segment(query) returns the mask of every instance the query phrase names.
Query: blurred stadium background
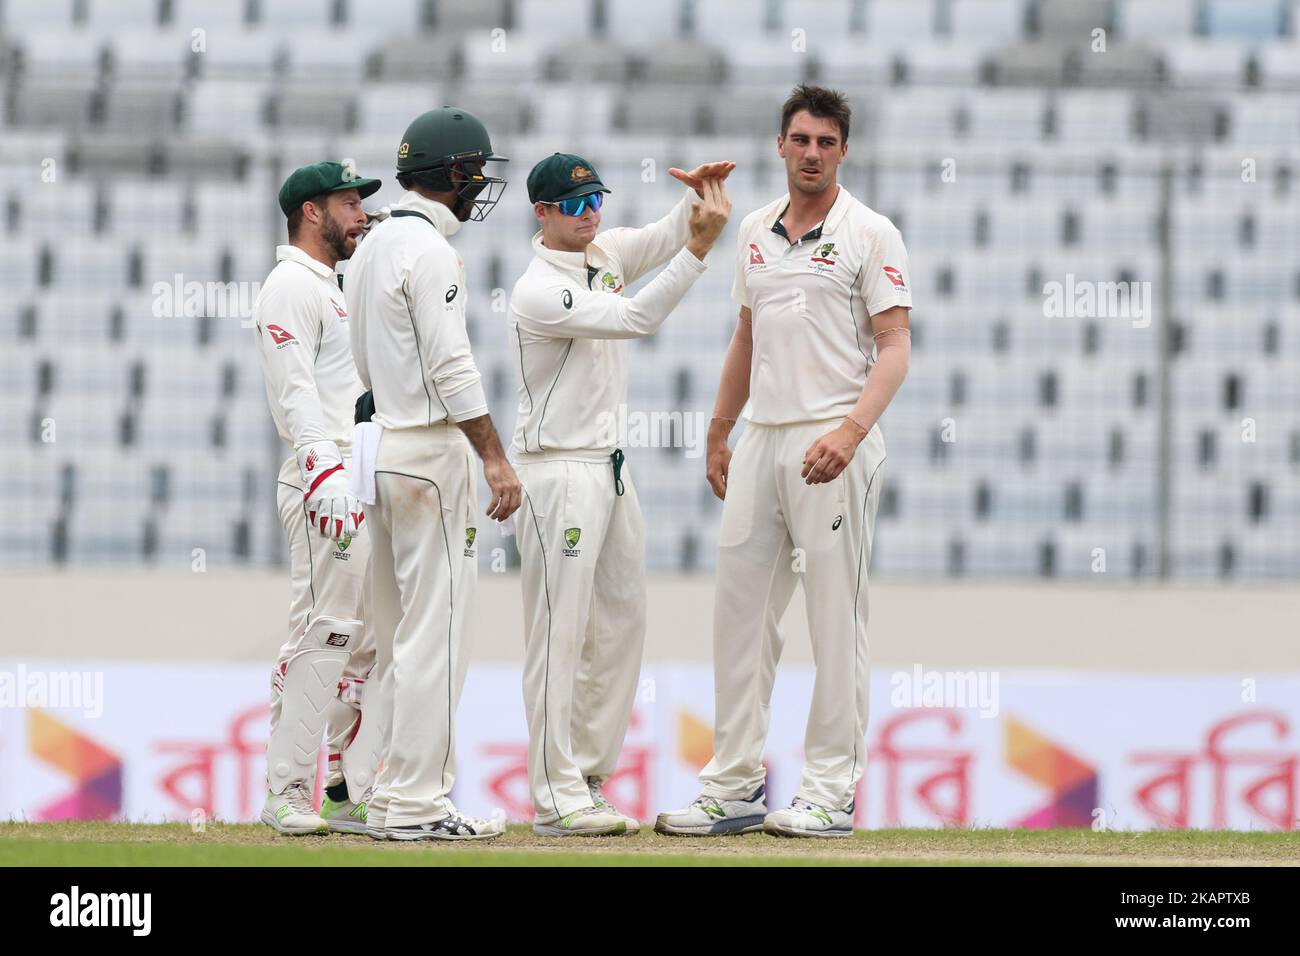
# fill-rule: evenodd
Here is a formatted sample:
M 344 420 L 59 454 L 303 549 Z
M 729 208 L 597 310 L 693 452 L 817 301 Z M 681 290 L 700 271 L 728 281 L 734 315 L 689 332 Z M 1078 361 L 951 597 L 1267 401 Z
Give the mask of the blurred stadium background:
M 0 300 L 5 510 L 0 586 L 19 623 L 4 637 L 3 656 L 269 662 L 283 625 L 285 547 L 273 507 L 275 472 L 286 453 L 272 429 L 249 330 L 252 302 L 286 233 L 274 196 L 285 174 L 302 163 L 345 158 L 386 185 L 368 206 L 395 199 L 394 154 L 408 120 L 433 105 L 458 104 L 485 119 L 512 182 L 494 213 L 454 238 L 468 268 L 470 333 L 499 431 L 511 434 L 517 386 L 505 335 L 504 297 L 527 263 L 533 224 L 522 181 L 533 162 L 558 149 L 586 155 L 612 187 L 605 225 L 641 224 L 663 214 L 679 193 L 666 168 L 732 158 L 735 220 L 785 190 L 775 145 L 781 101 L 805 79 L 847 91 L 855 112 L 841 183 L 900 227 L 912 258 L 914 348 L 910 376 L 882 423 L 889 454 L 874 560 L 873 656 L 882 663 L 1203 671 L 1232 677 L 1261 670 L 1300 672 L 1294 582 L 1300 552 L 1300 0 L 303 0 L 0 0 L 0 209 L 6 292 Z M 707 418 L 737 308 L 730 300 L 732 224 L 704 276 L 657 337 L 634 344 L 629 411 L 678 417 L 655 447 L 627 449 L 647 518 L 652 610 L 648 660 L 709 661 L 710 578 L 720 507 L 705 482 L 693 416 Z M 487 661 L 518 662 L 518 581 L 484 572 L 479 651 Z M 1085 307 L 1051 315 L 1050 285 L 1137 290 L 1140 313 Z M 481 560 L 516 563 L 512 538 L 487 535 Z
M 605 221 L 623 225 L 656 219 L 678 195 L 666 167 L 727 156 L 741 164 L 730 184 L 738 218 L 785 188 L 774 144 L 780 104 L 794 82 L 809 78 L 847 90 L 856 110 L 843 183 L 901 227 L 914 263 L 916 357 L 907 384 L 883 423 L 891 459 L 874 566 L 877 575 L 1091 576 L 1098 546 L 1111 576 L 1285 578 L 1300 572 L 1300 214 L 1295 187 L 1300 143 L 1298 4 L 1279 0 L 811 0 L 644 3 L 640 0 L 386 0 L 368 5 L 346 0 L 4 0 L 0 43 L 5 111 L 0 134 L 6 291 L 1 308 L 9 519 L 5 565 L 187 566 L 199 546 L 212 566 L 278 564 L 284 557 L 269 478 L 281 456 L 248 340 L 247 311 L 285 233 L 274 195 L 287 170 L 319 158 L 350 158 L 395 197 L 394 151 L 406 122 L 431 104 L 457 103 L 485 118 L 514 181 L 490 219 L 456 237 L 469 271 L 471 333 L 497 422 L 508 435 L 516 400 L 501 303 L 527 261 L 533 225 L 522 182 L 531 162 L 559 148 L 588 155 L 615 189 Z M 660 335 L 635 345 L 630 410 L 708 414 L 734 317 L 725 252 Z M 711 568 L 720 505 L 681 446 L 632 453 L 650 523 L 650 567 L 689 572 Z M 1045 283 L 1149 282 L 1145 317 L 1045 316 Z M 180 314 L 189 283 L 244 283 Z M 232 518 L 235 494 L 259 506 Z

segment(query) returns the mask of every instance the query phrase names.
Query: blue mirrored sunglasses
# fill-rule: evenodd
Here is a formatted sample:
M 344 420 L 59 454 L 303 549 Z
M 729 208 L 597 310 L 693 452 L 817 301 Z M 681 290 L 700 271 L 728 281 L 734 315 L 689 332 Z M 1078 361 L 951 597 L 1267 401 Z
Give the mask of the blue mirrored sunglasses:
M 593 211 L 601 209 L 603 202 L 603 193 L 597 192 L 590 194 L 546 204 L 557 206 L 564 215 L 574 217 L 581 216 L 590 207 Z

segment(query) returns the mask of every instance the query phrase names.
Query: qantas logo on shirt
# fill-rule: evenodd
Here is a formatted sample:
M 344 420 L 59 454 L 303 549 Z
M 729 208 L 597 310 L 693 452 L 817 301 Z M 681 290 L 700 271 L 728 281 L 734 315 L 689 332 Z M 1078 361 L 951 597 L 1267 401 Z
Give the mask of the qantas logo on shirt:
M 750 251 L 749 262 L 750 265 L 765 265 L 765 261 L 757 243 L 750 243 L 749 246 Z
M 272 338 L 277 347 L 282 347 L 286 345 L 297 341 L 293 335 L 278 325 L 268 324 L 265 328 Z
M 895 287 L 905 290 L 906 286 L 904 278 L 900 270 L 891 266 L 884 266 L 883 271 L 886 276 Z
M 347 318 L 347 312 L 335 301 L 331 298 L 331 303 L 338 317 L 343 318 Z

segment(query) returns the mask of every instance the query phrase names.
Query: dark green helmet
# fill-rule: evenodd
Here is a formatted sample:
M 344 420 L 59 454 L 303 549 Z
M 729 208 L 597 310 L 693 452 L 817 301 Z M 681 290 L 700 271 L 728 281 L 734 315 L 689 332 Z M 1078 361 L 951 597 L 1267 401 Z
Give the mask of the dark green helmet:
M 506 158 L 494 154 L 488 132 L 480 120 L 471 113 L 455 107 L 444 107 L 423 113 L 408 126 L 398 151 L 397 170 L 399 177 L 409 176 L 411 180 L 436 192 L 456 191 L 458 197 L 451 210 L 462 220 L 482 221 L 500 199 L 507 180 L 483 175 L 483 165 L 489 161 L 507 162 Z M 486 188 L 488 198 L 479 198 Z

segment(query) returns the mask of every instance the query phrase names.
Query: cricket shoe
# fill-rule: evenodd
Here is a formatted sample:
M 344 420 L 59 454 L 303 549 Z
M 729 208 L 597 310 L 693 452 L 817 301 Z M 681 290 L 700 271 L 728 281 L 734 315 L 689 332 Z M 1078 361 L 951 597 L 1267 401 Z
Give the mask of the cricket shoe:
M 767 813 L 764 800 L 765 788 L 760 786 L 748 799 L 730 800 L 701 795 L 689 806 L 682 810 L 660 813 L 655 824 L 655 831 L 661 834 L 683 836 L 713 836 L 743 834 L 762 830 Z
M 375 811 L 369 801 L 367 805 L 365 834 L 371 838 L 380 841 L 388 839 L 385 823 L 386 814 Z
M 341 801 L 335 801 L 325 794 L 319 815 L 324 821 L 331 832 L 354 834 L 363 834 L 368 832 L 368 821 L 367 806 L 373 794 L 373 787 L 366 789 L 359 802 L 353 802 L 347 796 Z
M 279 833 L 292 835 L 327 834 L 329 830 L 325 820 L 315 811 L 306 783 L 300 781 L 289 784 L 280 795 L 269 791 L 260 819 Z
M 623 813 L 605 797 L 601 791 L 604 779 L 596 777 L 587 777 L 588 790 L 595 808 L 605 813 L 622 818 L 626 823 L 626 834 L 635 834 L 639 832 L 640 824 L 638 820 Z
M 619 835 L 624 835 L 629 832 L 628 819 L 620 814 L 603 810 L 593 806 L 576 811 L 550 823 L 535 822 L 532 829 L 536 835 L 564 837 L 573 836 L 585 836 L 589 837 Z
M 854 803 L 846 810 L 823 807 L 797 797 L 789 807 L 767 814 L 763 824 L 763 830 L 771 835 L 791 837 L 852 837 Z
M 473 817 L 463 813 L 452 806 L 448 815 L 436 821 L 412 825 L 386 826 L 384 832 L 387 839 L 411 841 L 418 840 L 435 840 L 452 841 L 493 839 L 505 833 L 505 820 L 500 818 L 488 819 Z

